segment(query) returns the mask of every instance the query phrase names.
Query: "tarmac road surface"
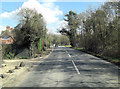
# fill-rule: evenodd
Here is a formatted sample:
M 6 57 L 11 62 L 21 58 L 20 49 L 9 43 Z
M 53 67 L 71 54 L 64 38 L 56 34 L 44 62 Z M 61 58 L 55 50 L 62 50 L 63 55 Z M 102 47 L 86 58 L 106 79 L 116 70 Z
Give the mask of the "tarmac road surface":
M 80 51 L 75 50 L 71 48 L 61 47 L 58 47 L 54 48 L 51 54 L 41 63 L 32 70 L 34 71 L 29 72 L 29 74 L 23 79 L 21 79 L 21 82 L 14 86 L 19 87 L 119 87 L 118 80 L 119 82 L 118 73 L 118 67 L 113 64 L 110 63 L 101 59 L 85 53 Z

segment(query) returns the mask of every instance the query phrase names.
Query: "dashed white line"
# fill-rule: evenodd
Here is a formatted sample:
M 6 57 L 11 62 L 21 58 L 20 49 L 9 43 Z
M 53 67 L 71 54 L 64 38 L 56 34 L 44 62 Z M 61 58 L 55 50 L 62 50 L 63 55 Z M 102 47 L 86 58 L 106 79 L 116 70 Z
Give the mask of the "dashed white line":
M 72 57 L 70 56 L 72 55 L 68 54 L 69 57 Z
M 70 58 L 71 56 L 68 52 L 67 50 L 66 53 L 67 53 Z
M 72 61 L 73 65 L 78 75 L 79 74 L 81 73 L 79 71 L 73 60 Z M 70 58 L 71 56 L 68 52 L 67 50 L 66 53 L 67 53 Z
M 75 69 L 77 72 L 77 74 L 81 74 L 80 73 L 78 69 L 73 60 L 72 59 L 73 66 L 74 64 Z
M 65 52 L 68 53 L 68 51 Z

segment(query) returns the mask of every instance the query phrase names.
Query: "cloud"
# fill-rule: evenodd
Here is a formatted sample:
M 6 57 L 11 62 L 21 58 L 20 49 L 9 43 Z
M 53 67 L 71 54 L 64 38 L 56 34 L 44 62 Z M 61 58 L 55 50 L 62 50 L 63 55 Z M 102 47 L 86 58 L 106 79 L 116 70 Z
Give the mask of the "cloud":
M 1 14 L 0 15 L 0 20 L 2 17 L 2 19 L 6 18 L 4 19 L 8 18 L 9 19 L 15 20 L 16 17 L 18 12 L 19 12 L 21 8 L 24 8 L 35 9 L 37 12 L 42 14 L 45 20 L 47 25 L 54 24 L 54 23 L 58 23 L 60 21 L 59 18 L 60 15 L 63 15 L 63 13 L 60 9 L 59 11 L 59 7 L 54 4 L 53 2 L 57 0 L 52 0 L 52 2 L 43 2 L 41 3 L 36 0 L 29 0 L 25 2 L 24 2 L 20 8 L 14 11 L 10 12 L 5 12 Z M 55 29 L 52 30 L 55 31 Z
M 56 16 L 61 15 L 63 14 L 62 11 L 59 10 L 59 7 L 55 6 L 54 3 L 49 2 L 51 3 L 46 2 L 42 4 L 41 4 L 36 0 L 30 0 L 26 2 L 24 2 L 24 5 L 23 3 L 22 8 L 26 8 L 35 9 L 37 12 L 42 14 L 47 24 L 54 23 L 60 19 Z
M 18 9 L 15 11 L 13 11 L 9 13 L 10 12 L 5 12 L 1 14 L 0 13 L 0 18 L 12 18 L 16 17 L 17 14 L 21 8 L 24 8 L 35 9 L 37 12 L 42 14 L 47 24 L 55 23 L 55 22 L 59 20 L 60 19 L 56 16 L 62 15 L 63 13 L 63 12 L 59 10 L 59 7 L 54 5 L 54 3 L 50 2 L 51 3 L 45 2 L 41 4 L 42 3 L 40 3 L 36 0 L 30 0 L 28 1 L 23 3 L 22 7 Z M 54 1 L 56 0 L 52 0 Z
M 111 2 L 120 1 L 118 0 L 39 0 L 37 1 L 44 2 L 100 2 L 111 1 L 109 2 L 113 1 Z M 25 0 L 2 0 L 2 2 L 23 2 L 27 0 Z
M 64 27 L 66 27 L 67 29 L 68 24 L 69 23 L 63 20 L 60 21 L 60 20 L 56 22 L 56 25 L 52 24 L 54 25 L 48 26 L 48 33 L 52 33 L 60 35 L 58 34 L 60 34 L 59 31 L 61 29 Z
M 12 19 L 16 17 L 18 12 L 19 12 L 18 8 L 17 10 L 10 12 L 5 12 L 1 14 L 0 13 L 0 18 L 11 18 Z
M 54 31 L 57 30 L 53 27 L 48 27 L 48 33 L 54 33 Z
M 0 26 L 0 35 L 2 31 L 6 30 L 6 27 L 5 27 L 1 25 Z
M 68 24 L 68 22 L 63 20 L 62 20 L 57 24 L 58 26 L 56 27 L 60 29 L 67 26 Z

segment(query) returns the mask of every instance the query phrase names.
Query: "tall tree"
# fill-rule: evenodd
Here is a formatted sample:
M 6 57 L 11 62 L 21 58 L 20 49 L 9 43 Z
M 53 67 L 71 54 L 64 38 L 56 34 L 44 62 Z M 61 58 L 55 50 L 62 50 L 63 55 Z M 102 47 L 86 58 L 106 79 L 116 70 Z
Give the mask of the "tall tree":
M 77 32 L 77 28 L 79 27 L 79 23 L 78 16 L 75 12 L 71 11 L 69 11 L 69 13 L 65 15 L 66 17 L 64 20 L 68 22 L 68 28 L 63 28 L 60 30 L 60 34 L 61 33 L 65 34 L 69 37 L 71 46 L 74 47 L 76 46 L 76 42 Z
M 20 13 L 19 14 L 20 20 L 20 24 L 16 26 L 16 29 L 19 28 L 19 30 L 15 30 L 16 34 L 18 33 L 21 38 L 20 40 L 22 45 L 23 45 L 29 49 L 30 49 L 30 51 L 29 55 L 32 56 L 33 56 L 34 53 L 35 55 L 35 49 L 37 48 L 39 40 L 42 39 L 44 39 L 46 36 L 46 31 L 47 31 L 45 23 L 42 15 L 37 13 L 35 10 L 31 10 L 26 8 L 25 9 L 21 9 Z M 16 41 L 19 39 L 17 35 L 16 36 Z M 43 41 L 42 43 L 44 43 Z

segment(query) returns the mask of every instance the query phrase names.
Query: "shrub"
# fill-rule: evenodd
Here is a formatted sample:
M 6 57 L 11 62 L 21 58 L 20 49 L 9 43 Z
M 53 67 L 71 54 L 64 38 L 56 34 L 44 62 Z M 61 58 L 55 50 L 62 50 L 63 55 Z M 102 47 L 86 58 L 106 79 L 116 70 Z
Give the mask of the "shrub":
M 14 54 L 10 52 L 5 56 L 9 59 L 12 59 L 14 56 Z
M 28 59 L 30 57 L 26 56 L 23 56 L 19 57 L 19 59 Z

